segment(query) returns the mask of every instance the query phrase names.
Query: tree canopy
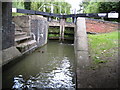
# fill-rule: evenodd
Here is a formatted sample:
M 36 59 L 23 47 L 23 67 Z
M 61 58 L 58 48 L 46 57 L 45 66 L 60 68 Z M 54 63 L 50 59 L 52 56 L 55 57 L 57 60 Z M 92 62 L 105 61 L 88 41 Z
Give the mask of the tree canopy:
M 84 2 L 80 3 L 80 7 L 83 7 L 83 13 L 110 13 L 111 11 L 114 12 L 112 11 L 119 13 L 120 13 L 120 1 L 118 2 L 95 2 L 95 0 L 90 0 L 89 2 L 85 2 L 87 1 L 85 0 L 82 1 Z M 120 16 L 119 19 L 118 21 L 120 21 Z M 109 20 L 113 20 L 111 19 L 106 19 Z
M 69 14 L 70 14 L 70 11 L 71 5 L 63 0 L 61 1 L 63 2 L 58 1 L 60 2 L 56 2 L 53 0 L 49 1 L 49 2 L 45 0 L 39 1 L 41 2 L 34 2 L 33 0 L 29 0 L 29 3 L 28 0 L 27 1 L 25 0 L 21 0 L 21 2 L 16 2 L 19 0 L 13 0 L 14 2 L 13 1 L 13 6 L 14 8 L 25 9 L 31 10 L 44 11 L 45 10 L 47 12 L 51 12 L 51 6 L 52 4 L 54 8 L 53 9 L 53 13 L 56 13 L 61 14 L 59 13 L 66 14 L 64 13 Z
M 119 12 L 120 10 L 120 1 L 118 2 L 93 2 L 94 0 L 89 1 L 91 2 L 83 2 L 85 1 L 83 0 L 82 4 L 81 2 L 80 5 L 80 7 L 84 7 L 83 12 L 86 13 L 99 13 L 97 12 L 102 13 L 107 13 L 113 11 Z

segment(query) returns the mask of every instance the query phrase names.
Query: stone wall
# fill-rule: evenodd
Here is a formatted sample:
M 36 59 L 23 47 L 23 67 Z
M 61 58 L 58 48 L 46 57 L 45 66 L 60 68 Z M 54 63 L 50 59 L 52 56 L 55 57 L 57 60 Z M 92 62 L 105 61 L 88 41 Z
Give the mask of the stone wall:
M 18 26 L 22 28 L 23 32 L 27 32 L 28 35 L 32 35 L 34 40 L 38 41 L 37 42 L 38 47 L 42 46 L 47 43 L 48 25 L 47 19 L 42 16 L 32 15 L 25 15 L 23 16 L 14 16 L 13 18 L 13 22 L 17 24 Z
M 9 15 L 11 15 L 11 14 L 6 13 L 7 11 L 6 12 L 4 11 L 6 18 L 2 19 L 2 27 L 3 25 L 2 32 L 3 30 L 2 35 L 2 42 L 3 50 L 0 50 L 0 56 L 2 56 L 1 61 L 3 62 L 0 62 L 0 66 L 6 65 L 8 63 L 25 54 L 29 54 L 29 52 L 31 52 L 36 49 L 34 48 L 40 47 L 46 44 L 47 42 L 48 27 L 48 23 L 46 19 L 46 18 L 39 16 L 34 15 L 18 16 L 13 17 L 13 19 L 14 23 L 18 25 L 22 28 L 24 32 L 27 32 L 28 36 L 31 36 L 30 40 L 29 38 L 27 42 L 26 45 L 28 42 L 29 41 L 34 39 L 35 41 L 36 39 L 37 44 L 33 45 L 30 49 L 28 49 L 24 52 L 23 53 L 18 50 L 14 44 L 15 42 L 15 30 L 13 29 L 12 22 L 12 15 L 11 17 L 11 19 Z M 7 18 L 7 14 L 8 16 L 10 18 Z M 4 22 L 4 26 L 3 24 Z M 4 20 L 6 21 L 3 21 Z
M 101 20 L 93 19 L 86 18 L 86 26 L 87 30 L 86 28 L 87 32 L 103 33 L 112 32 L 118 30 L 118 23 L 106 21 Z
M 16 24 L 21 28 L 22 28 L 22 29 L 25 33 L 26 31 L 29 36 L 30 32 L 30 16 L 13 16 L 12 21 Z
M 14 46 L 14 25 L 12 23 L 12 8 L 11 10 L 12 6 L 12 2 L 7 3 L 9 2 L 2 2 L 2 49 L 6 49 L 10 47 Z
M 1 38 L 0 43 L 0 58 L 1 56 L 0 61 L 0 67 L 8 62 L 12 59 L 19 56 L 20 54 L 20 53 L 16 48 L 14 45 L 15 32 L 14 28 L 14 24 L 12 22 L 12 2 L 0 2 L 0 40 Z
M 0 52 L 2 49 L 2 2 L 0 0 L 0 13 L 1 11 L 0 16 Z
M 30 17 L 30 28 L 31 34 L 32 32 L 35 36 L 35 39 L 37 42 L 38 47 L 42 46 L 47 43 L 48 29 L 48 24 L 47 19 L 40 16 L 33 15 L 31 16 Z
M 2 10 L 2 2 L 0 0 L 0 90 L 2 89 L 2 67 L 1 69 L 2 63 L 2 51 L 1 53 L 2 47 L 2 36 L 1 38 L 2 34 L 2 12 L 1 14 Z

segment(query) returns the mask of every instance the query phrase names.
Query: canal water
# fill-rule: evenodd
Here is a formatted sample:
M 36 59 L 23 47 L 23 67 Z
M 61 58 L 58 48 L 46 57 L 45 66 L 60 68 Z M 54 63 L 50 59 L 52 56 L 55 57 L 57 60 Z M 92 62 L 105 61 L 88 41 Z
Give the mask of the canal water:
M 3 79 L 2 83 L 3 85 L 3 89 L 6 88 L 30 88 L 39 88 L 37 89 L 43 88 L 41 89 L 50 88 L 61 88 L 73 90 L 75 89 L 75 61 L 74 50 L 74 46 L 71 44 L 66 44 L 55 42 L 56 41 L 52 42 L 49 41 L 48 44 L 41 48 L 39 48 L 32 53 L 28 55 L 23 57 L 16 63 L 5 70 L 3 72 Z

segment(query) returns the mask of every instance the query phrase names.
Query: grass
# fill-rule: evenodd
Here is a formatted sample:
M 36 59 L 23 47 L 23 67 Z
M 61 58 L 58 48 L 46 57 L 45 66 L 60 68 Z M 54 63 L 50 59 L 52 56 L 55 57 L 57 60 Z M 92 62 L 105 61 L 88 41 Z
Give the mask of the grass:
M 89 45 L 90 56 L 94 64 L 98 64 L 105 63 L 111 60 L 107 59 L 110 57 L 114 57 L 112 56 L 116 53 L 118 53 L 118 32 L 117 31 L 115 32 L 108 33 L 102 34 L 92 35 L 88 35 Z
M 17 13 L 12 13 L 12 16 L 20 16 L 25 15 L 27 14 Z

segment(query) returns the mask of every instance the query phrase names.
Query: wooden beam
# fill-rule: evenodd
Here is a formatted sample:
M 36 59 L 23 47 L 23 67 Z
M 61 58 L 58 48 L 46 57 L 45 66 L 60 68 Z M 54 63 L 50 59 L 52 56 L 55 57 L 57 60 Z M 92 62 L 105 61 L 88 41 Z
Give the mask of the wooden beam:
M 35 14 L 35 11 L 31 10 L 21 9 L 17 9 L 17 13 L 21 13 L 28 14 Z
M 18 13 L 23 13 L 28 14 L 41 15 L 49 17 L 57 17 L 63 19 L 67 18 L 71 18 L 72 16 L 72 18 L 83 17 L 91 17 L 102 18 L 100 17 L 107 18 L 118 18 L 119 14 L 117 13 L 88 13 L 90 14 L 85 13 L 75 14 L 63 15 L 51 13 L 45 12 L 36 11 L 32 10 L 20 9 L 15 9 L 14 7 L 13 12 L 17 11 L 15 12 Z

